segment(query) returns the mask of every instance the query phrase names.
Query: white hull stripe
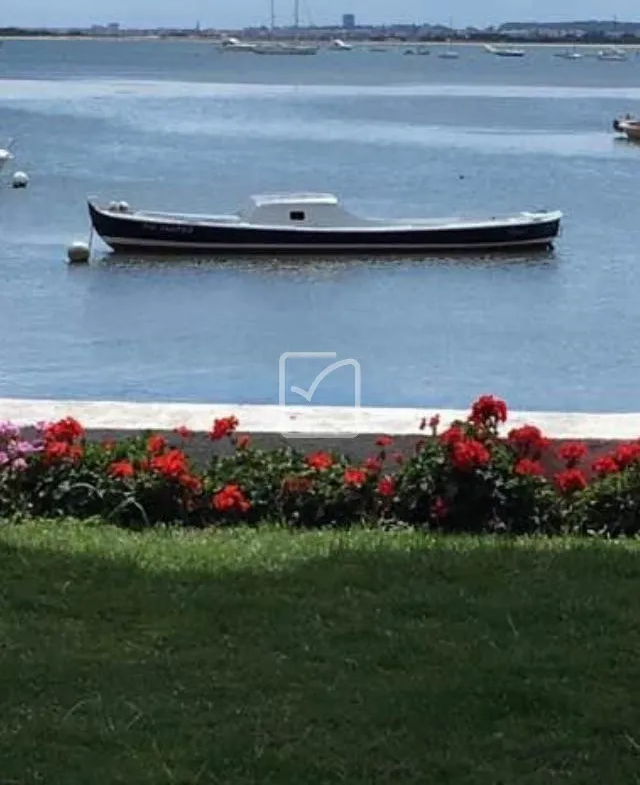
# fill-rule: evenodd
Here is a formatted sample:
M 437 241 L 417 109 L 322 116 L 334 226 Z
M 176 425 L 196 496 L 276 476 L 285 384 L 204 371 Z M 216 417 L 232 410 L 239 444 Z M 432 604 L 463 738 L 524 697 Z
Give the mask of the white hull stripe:
M 148 240 L 105 236 L 101 239 L 109 245 L 156 248 L 192 249 L 236 251 L 271 251 L 275 252 L 290 251 L 391 251 L 399 252 L 410 250 L 420 251 L 463 250 L 539 245 L 551 243 L 556 236 L 551 234 L 547 237 L 484 243 L 448 243 L 444 244 L 376 243 L 355 244 L 325 243 L 320 244 L 304 243 L 297 244 L 251 243 L 242 242 L 234 243 L 221 243 L 189 242 L 165 240 Z

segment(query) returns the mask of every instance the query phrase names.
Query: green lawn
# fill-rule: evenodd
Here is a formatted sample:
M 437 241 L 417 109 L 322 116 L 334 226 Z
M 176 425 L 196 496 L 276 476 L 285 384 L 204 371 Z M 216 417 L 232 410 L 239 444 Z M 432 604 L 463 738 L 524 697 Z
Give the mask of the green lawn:
M 289 785 L 377 784 L 544 785 L 551 783 L 631 785 L 640 781 L 640 545 L 568 541 L 543 542 L 429 538 L 415 534 L 250 532 L 133 534 L 102 526 L 42 524 L 0 527 L 0 785 L 162 784 Z

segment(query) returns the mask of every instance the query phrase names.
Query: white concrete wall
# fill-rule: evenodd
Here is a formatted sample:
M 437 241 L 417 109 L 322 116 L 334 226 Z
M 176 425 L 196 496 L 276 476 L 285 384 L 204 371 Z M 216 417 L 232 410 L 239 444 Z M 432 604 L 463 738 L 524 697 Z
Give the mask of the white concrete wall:
M 416 436 L 420 434 L 419 425 L 422 418 L 440 414 L 443 428 L 455 419 L 466 419 L 468 410 L 413 409 L 403 408 L 293 407 L 242 405 L 232 404 L 144 403 L 0 399 L 0 421 L 7 420 L 25 426 L 73 415 L 90 431 L 112 431 L 123 432 L 148 430 L 169 431 L 182 424 L 199 433 L 209 431 L 214 419 L 234 414 L 240 421 L 239 431 L 257 434 L 294 434 L 310 439 L 332 437 L 341 442 L 351 435 L 372 436 L 382 434 L 402 436 Z M 618 414 L 596 413 L 512 412 L 504 431 L 526 424 L 537 425 L 550 439 L 625 440 L 640 438 L 640 413 Z

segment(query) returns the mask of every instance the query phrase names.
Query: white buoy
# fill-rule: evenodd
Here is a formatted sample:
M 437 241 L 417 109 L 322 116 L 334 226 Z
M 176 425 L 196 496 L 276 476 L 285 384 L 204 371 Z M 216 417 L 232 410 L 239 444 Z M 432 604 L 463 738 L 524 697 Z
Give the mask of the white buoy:
M 13 188 L 26 188 L 29 183 L 29 177 L 25 172 L 19 171 L 15 172 L 12 178 L 12 184 Z
M 89 262 L 91 250 L 88 244 L 80 241 L 76 241 L 71 244 L 67 250 L 67 255 L 69 263 L 76 264 L 85 264 Z

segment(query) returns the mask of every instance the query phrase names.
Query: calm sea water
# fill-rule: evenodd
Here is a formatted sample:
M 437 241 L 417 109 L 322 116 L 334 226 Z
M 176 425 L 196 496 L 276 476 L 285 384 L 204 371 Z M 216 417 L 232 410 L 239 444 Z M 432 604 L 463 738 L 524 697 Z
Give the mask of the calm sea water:
M 0 190 L 0 396 L 270 403 L 278 402 L 279 358 L 284 352 L 330 352 L 359 361 L 362 373 L 362 403 L 368 405 L 465 406 L 477 393 L 496 391 L 515 407 L 549 410 L 640 410 L 640 228 L 638 195 L 640 147 L 614 140 L 609 127 L 616 113 L 640 110 L 640 57 L 621 63 L 559 60 L 540 48 L 522 60 L 502 60 L 470 47 L 458 61 L 367 52 L 325 53 L 309 58 L 263 58 L 242 54 L 220 54 L 204 43 L 8 42 L 0 51 L 0 138 L 16 137 L 17 167 L 33 178 L 27 191 L 10 190 L 6 172 Z M 566 213 L 563 235 L 552 253 L 503 258 L 355 260 L 142 260 L 113 255 L 97 244 L 92 265 L 73 269 L 64 264 L 68 242 L 88 237 L 87 194 L 126 200 L 135 207 L 212 212 L 235 209 L 250 193 L 276 190 L 327 190 L 339 193 L 350 207 L 372 215 L 415 216 L 560 208 Z M 354 398 L 352 367 L 327 376 L 313 402 L 347 404 Z M 307 387 L 329 359 L 286 362 L 286 383 Z

